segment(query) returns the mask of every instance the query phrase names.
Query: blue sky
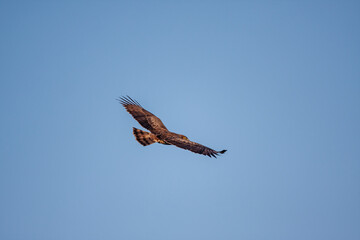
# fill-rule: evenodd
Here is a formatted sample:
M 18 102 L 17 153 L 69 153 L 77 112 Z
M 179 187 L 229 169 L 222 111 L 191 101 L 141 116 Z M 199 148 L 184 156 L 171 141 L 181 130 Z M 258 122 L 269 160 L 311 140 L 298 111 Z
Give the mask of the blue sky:
M 0 6 L 0 131 L 0 239 L 87 239 L 208 239 L 277 239 L 360 239 L 360 234 L 360 16 L 360 4 L 356 1 L 77 1 L 54 2 L 1 1 Z M 156 144 L 143 148 L 132 136 L 132 127 L 140 127 L 114 98 L 128 94 L 163 120 L 168 129 L 217 150 L 228 149 L 227 153 L 215 160 L 174 147 Z

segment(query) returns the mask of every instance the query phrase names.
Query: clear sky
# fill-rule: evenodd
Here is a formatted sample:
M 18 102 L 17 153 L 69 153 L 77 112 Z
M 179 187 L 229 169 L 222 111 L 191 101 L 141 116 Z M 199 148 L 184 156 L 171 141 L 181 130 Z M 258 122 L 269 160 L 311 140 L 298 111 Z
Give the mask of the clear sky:
M 219 239 L 236 240 L 240 239 L 269 240 L 337 239 L 360 240 L 360 3 L 355 1 L 24 1 L 0 1 L 0 239 L 7 240 L 92 240 L 101 239 L 148 240 Z M 229 150 L 216 160 L 174 147 L 155 144 L 143 148 L 132 136 L 132 127 L 142 128 L 114 99 L 122 95 L 129 95 L 163 120 L 168 129 L 217 150 Z

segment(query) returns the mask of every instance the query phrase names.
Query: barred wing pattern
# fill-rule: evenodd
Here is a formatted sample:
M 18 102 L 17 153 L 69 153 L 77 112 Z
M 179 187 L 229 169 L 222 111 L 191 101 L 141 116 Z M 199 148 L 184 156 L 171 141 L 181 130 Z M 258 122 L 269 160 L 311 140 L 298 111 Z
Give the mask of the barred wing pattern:
M 209 148 L 197 143 L 188 140 L 185 136 L 178 134 L 170 132 L 165 126 L 160 119 L 153 114 L 146 110 L 135 100 L 134 100 L 128 96 L 126 97 L 121 97 L 117 99 L 134 118 L 136 120 L 140 123 L 141 126 L 149 130 L 151 133 L 146 132 L 135 128 L 133 132 L 137 141 L 144 146 L 146 146 L 156 142 L 167 145 L 171 144 L 184 149 L 191 151 L 195 153 L 202 154 L 211 157 L 215 157 L 226 152 L 226 150 L 218 151 Z
M 137 101 L 132 99 L 128 96 L 126 97 L 122 97 L 118 99 L 117 99 L 134 118 L 136 120 L 140 123 L 141 126 L 147 129 L 151 132 L 155 134 L 160 132 L 163 130 L 169 131 L 167 129 L 160 119 L 153 114 L 144 109 Z
M 217 154 L 222 154 L 226 152 L 228 150 L 217 151 L 207 147 L 200 144 L 186 139 L 175 137 L 176 138 L 171 138 L 165 139 L 166 142 L 176 146 L 190 151 L 196 153 L 205 155 L 211 157 L 215 157 L 215 158 L 219 155 Z

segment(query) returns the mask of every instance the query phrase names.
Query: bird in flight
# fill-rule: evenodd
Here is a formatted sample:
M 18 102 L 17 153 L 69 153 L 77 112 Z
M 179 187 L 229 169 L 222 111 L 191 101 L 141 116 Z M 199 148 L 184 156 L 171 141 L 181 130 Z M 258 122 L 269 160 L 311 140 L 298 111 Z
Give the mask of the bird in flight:
M 128 96 L 126 97 L 120 97 L 118 100 L 133 117 L 136 120 L 140 123 L 140 125 L 151 132 L 147 132 L 139 129 L 133 128 L 133 133 L 137 141 L 143 146 L 147 146 L 153 143 L 160 143 L 166 145 L 174 145 L 181 148 L 191 151 L 195 153 L 202 154 L 211 157 L 216 157 L 220 154 L 224 153 L 228 150 L 217 151 L 207 147 L 195 142 L 190 141 L 186 136 L 179 134 L 171 132 L 167 129 L 160 119 L 153 114 L 146 110 L 135 100 L 134 100 Z

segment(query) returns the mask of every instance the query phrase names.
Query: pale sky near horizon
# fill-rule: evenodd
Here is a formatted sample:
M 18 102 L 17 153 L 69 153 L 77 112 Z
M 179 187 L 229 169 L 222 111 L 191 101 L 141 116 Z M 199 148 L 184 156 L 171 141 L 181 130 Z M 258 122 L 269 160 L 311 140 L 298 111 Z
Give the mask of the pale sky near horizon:
M 201 239 L 301 240 L 305 239 L 360 240 L 360 3 L 356 1 L 82 1 L 49 2 L 41 1 L 0 1 L 0 8 L 0 190 L 0 239 L 9 240 L 132 239 L 136 240 Z M 217 150 L 228 149 L 224 155 L 213 159 L 174 147 L 155 144 L 143 148 L 132 136 L 132 127 L 142 128 L 115 99 L 123 95 L 129 95 L 162 120 L 169 130 L 186 135 L 190 139 Z

